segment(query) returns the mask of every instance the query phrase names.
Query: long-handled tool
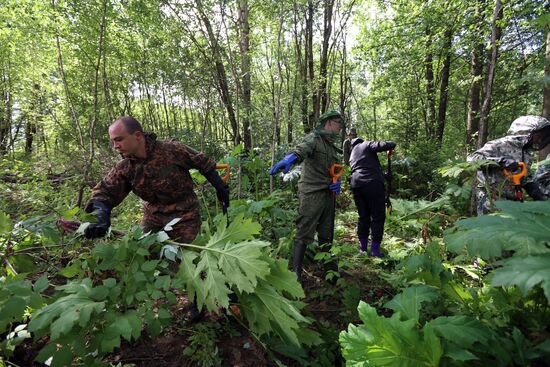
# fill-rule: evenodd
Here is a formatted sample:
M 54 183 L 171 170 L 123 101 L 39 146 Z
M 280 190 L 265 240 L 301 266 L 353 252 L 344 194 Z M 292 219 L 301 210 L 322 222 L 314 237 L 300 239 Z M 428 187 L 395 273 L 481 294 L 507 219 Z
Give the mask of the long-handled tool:
M 390 214 L 392 211 L 392 206 L 390 198 L 390 194 L 392 189 L 392 175 L 391 158 L 395 150 L 391 149 L 387 152 L 387 181 L 388 181 L 385 201 L 387 214 Z
M 517 197 L 520 202 L 523 202 L 523 194 L 521 182 L 521 179 L 525 176 L 527 168 L 525 163 L 523 162 L 518 162 L 518 164 L 521 168 L 520 172 L 516 173 L 513 173 L 504 168 L 503 172 L 507 179 L 511 181 L 513 183 L 516 194 Z
M 226 184 L 229 180 L 230 176 L 230 171 L 229 164 L 219 164 L 214 168 L 219 169 L 225 169 L 225 175 L 221 177 L 222 181 Z M 225 204 L 225 203 L 222 202 L 222 211 L 224 215 L 227 215 L 227 208 Z

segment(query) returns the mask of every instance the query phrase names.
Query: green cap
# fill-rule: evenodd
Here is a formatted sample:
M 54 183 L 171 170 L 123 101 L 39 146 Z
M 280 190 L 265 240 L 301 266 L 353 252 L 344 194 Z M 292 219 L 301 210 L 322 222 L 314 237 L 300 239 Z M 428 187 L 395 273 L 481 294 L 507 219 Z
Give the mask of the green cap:
M 319 118 L 319 124 L 322 125 L 328 120 L 337 118 L 342 119 L 341 113 L 335 110 L 331 110 L 322 114 Z

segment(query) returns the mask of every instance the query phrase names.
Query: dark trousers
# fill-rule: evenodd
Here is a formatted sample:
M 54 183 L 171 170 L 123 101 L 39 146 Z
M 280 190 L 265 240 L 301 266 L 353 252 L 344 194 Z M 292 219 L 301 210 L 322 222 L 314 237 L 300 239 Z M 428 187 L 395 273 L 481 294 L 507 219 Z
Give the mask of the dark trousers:
M 378 181 L 371 181 L 362 186 L 357 188 L 353 188 L 353 194 L 355 203 L 358 211 L 359 217 L 357 227 L 357 231 L 359 238 L 369 238 L 369 232 L 371 232 L 373 242 L 381 243 L 383 235 L 385 218 L 385 193 L 383 183 Z

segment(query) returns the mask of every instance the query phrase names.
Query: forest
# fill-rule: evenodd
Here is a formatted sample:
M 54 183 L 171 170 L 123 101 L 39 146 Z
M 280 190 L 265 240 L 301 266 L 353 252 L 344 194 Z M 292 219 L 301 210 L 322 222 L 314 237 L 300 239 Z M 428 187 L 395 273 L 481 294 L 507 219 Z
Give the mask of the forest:
M 133 0 L 1 0 L 0 5 L 0 366 L 466 366 L 550 366 L 550 200 L 496 200 L 492 214 L 476 216 L 476 173 L 487 161 L 468 162 L 467 157 L 490 141 L 505 136 L 513 120 L 528 115 L 550 117 L 550 3 L 528 0 Z M 143 199 L 132 193 L 112 210 L 108 235 L 90 240 L 83 234 L 99 218 L 85 210 L 94 187 L 121 159 L 109 138 L 111 123 L 121 116 L 132 116 L 161 140 L 176 139 L 228 168 L 229 208 L 221 204 L 209 180 L 196 169 L 190 171 L 200 208 L 200 231 L 190 244 L 169 239 L 177 220 L 167 223 L 160 231 L 146 231 L 141 227 Z M 349 180 L 350 167 L 344 167 L 341 193 L 335 197 L 332 248 L 323 252 L 317 239 L 307 246 L 301 283 L 291 268 L 299 203 L 299 165 L 286 174 L 269 174 L 270 168 L 319 127 L 319 117 L 331 110 L 339 111 L 344 122 L 334 145 L 341 147 L 353 127 L 364 140 L 396 142 L 394 155 L 377 154 L 385 175 L 388 198 L 381 258 L 359 252 L 358 214 Z M 550 144 L 536 153 L 528 176 L 550 161 Z M 202 321 L 193 322 L 193 304 L 205 310 Z M 325 271 L 328 263 L 337 263 L 337 269 Z

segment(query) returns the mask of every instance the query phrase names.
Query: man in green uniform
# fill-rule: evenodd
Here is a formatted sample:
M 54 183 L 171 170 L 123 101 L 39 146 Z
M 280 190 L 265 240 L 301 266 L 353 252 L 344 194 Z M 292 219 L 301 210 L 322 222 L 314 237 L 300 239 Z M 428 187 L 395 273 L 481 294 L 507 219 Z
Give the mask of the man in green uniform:
M 97 211 L 98 222 L 88 226 L 85 231 L 86 238 L 95 238 L 104 236 L 110 226 L 110 213 L 131 191 L 144 200 L 144 213 L 142 224 L 145 231 L 159 231 L 168 223 L 176 218 L 181 218 L 168 233 L 173 240 L 184 243 L 191 243 L 198 233 L 201 224 L 198 199 L 193 189 L 194 185 L 189 171 L 192 167 L 200 171 L 216 189 L 218 198 L 225 206 L 229 206 L 229 191 L 227 186 L 222 180 L 215 169 L 215 162 L 205 155 L 175 140 L 165 141 L 157 141 L 154 133 L 144 133 L 140 123 L 132 117 L 120 117 L 109 128 L 109 138 L 114 148 L 124 157 L 92 190 L 92 197 L 86 208 L 87 212 Z
M 296 220 L 297 230 L 294 246 L 294 252 L 292 266 L 300 282 L 302 277 L 302 263 L 307 245 L 313 242 L 315 233 L 317 231 L 319 244 L 325 252 L 330 249 L 334 226 L 334 195 L 340 194 L 341 180 L 333 184 L 330 169 L 333 164 L 340 162 L 339 156 L 342 152 L 334 143 L 342 127 L 342 115 L 337 111 L 329 111 L 319 117 L 319 128 L 304 137 L 303 141 L 296 146 L 295 150 L 273 166 L 270 170 L 270 176 L 282 169 L 284 173 L 288 173 L 292 165 L 296 163 L 303 163 L 301 177 L 298 184 L 299 200 L 298 216 Z M 337 270 L 333 263 L 330 270 Z

